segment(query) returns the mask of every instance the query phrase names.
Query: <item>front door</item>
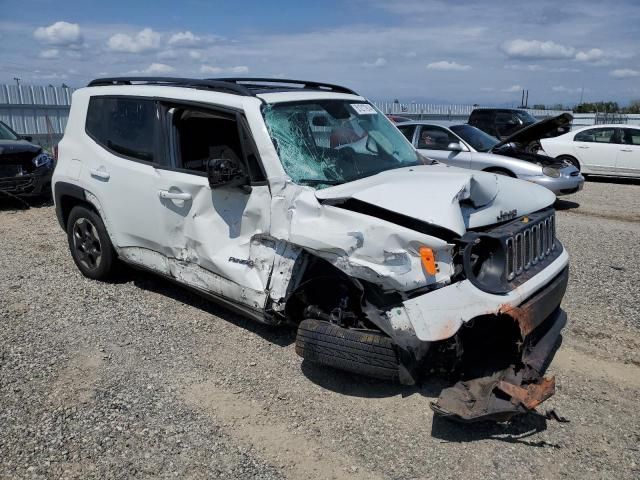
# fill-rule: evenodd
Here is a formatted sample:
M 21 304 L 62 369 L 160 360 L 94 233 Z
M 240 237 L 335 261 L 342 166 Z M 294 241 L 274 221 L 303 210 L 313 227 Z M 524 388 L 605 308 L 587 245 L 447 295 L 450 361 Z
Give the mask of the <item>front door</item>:
M 259 159 L 246 124 L 239 114 L 223 110 L 203 109 L 177 104 L 164 104 L 162 111 L 163 123 L 167 141 L 167 154 L 171 159 L 171 167 L 159 171 L 157 199 L 162 223 L 166 234 L 164 251 L 174 275 L 183 283 L 258 311 L 264 307 L 269 276 L 273 264 L 274 250 L 264 246 L 263 239 L 269 235 L 271 194 L 259 164 Z M 251 186 L 210 188 L 207 174 L 207 164 L 209 159 L 232 159 L 241 163 L 253 180 Z
M 616 159 L 620 145 L 618 143 L 619 132 L 617 128 L 605 127 L 583 130 L 574 136 L 574 152 L 580 163 L 595 173 L 614 174 L 616 171 Z
M 448 147 L 452 143 L 461 143 L 460 139 L 446 129 L 438 126 L 430 125 L 425 125 L 420 127 L 416 141 L 418 151 L 428 157 L 449 165 L 465 168 L 471 168 L 471 156 L 470 152 L 466 151 L 453 150 Z

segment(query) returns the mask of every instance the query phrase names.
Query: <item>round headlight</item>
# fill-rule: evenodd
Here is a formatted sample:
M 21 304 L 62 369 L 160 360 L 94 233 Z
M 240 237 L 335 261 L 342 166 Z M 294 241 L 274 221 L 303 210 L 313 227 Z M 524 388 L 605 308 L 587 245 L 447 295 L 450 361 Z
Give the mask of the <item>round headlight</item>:
M 51 165 L 53 161 L 53 159 L 48 153 L 44 152 L 40 153 L 40 154 L 33 158 L 32 162 L 36 168 L 47 165 Z
M 553 167 L 543 167 L 542 171 L 544 175 L 549 176 L 553 178 L 557 178 L 560 177 L 560 171 L 557 169 Z

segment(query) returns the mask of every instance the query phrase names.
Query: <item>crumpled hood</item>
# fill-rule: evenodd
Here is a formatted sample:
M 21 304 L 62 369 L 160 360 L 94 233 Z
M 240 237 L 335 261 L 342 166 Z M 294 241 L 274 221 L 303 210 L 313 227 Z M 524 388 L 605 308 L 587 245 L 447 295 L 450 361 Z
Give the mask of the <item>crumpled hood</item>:
M 319 200 L 339 205 L 340 200 L 355 199 L 409 217 L 441 227 L 462 236 L 468 228 L 481 227 L 533 212 L 551 205 L 555 200 L 555 195 L 546 188 L 527 182 L 509 177 L 439 165 L 426 165 L 392 170 L 341 185 L 315 191 Z

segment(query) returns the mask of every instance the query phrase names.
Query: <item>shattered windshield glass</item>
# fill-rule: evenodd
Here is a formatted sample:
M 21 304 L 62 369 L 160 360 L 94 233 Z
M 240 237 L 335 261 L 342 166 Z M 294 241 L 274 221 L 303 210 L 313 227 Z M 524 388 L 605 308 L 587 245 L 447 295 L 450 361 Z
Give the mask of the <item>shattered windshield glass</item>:
M 402 134 L 379 112 L 367 103 L 342 100 L 316 100 L 310 101 L 274 104 L 263 107 L 265 122 L 285 170 L 294 182 L 322 188 L 347 182 L 388 170 L 425 163 Z

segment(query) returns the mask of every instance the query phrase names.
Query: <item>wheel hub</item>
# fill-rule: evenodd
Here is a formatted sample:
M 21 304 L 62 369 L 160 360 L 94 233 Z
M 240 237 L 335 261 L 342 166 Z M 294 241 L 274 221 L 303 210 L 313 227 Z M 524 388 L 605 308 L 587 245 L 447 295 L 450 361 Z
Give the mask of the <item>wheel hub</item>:
M 102 259 L 102 248 L 99 237 L 97 233 L 95 225 L 87 218 L 80 218 L 74 223 L 73 230 L 73 239 L 74 247 L 78 259 L 83 266 L 90 270 L 94 270 L 99 267 Z

